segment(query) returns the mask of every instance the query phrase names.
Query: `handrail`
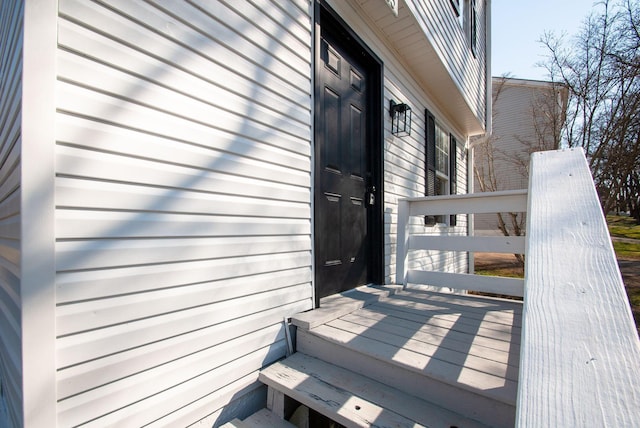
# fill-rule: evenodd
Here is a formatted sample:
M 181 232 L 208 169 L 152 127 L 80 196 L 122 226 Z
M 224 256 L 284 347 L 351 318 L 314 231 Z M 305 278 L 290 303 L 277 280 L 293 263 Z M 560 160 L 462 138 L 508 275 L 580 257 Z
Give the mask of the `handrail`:
M 516 426 L 525 427 L 616 426 L 636 426 L 640 420 L 640 389 L 637 382 L 640 369 L 640 344 L 604 217 L 584 154 L 579 148 L 570 150 L 534 153 L 531 159 L 527 235 L 526 289 L 524 303 Z
M 398 217 L 396 270 L 396 282 L 405 286 L 409 283 L 415 283 L 442 286 L 451 288 L 520 296 L 524 295 L 524 281 L 520 279 L 495 277 L 483 277 L 474 275 L 437 272 L 407 269 L 409 251 L 416 250 L 468 251 L 475 252 L 496 252 L 518 254 L 525 254 L 525 237 L 497 237 L 410 235 L 410 218 L 415 216 L 509 212 L 525 212 L 527 204 L 527 190 L 511 190 L 511 191 L 491 192 L 457 195 L 446 195 L 403 199 L 399 200 Z

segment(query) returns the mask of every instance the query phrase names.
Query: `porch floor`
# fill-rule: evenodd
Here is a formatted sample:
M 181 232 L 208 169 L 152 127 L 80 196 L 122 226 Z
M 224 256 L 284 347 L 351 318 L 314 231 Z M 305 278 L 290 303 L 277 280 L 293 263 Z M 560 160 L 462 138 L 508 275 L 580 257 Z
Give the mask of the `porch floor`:
M 323 300 L 320 308 L 294 317 L 293 323 L 298 326 L 297 347 L 299 351 L 356 372 L 488 425 L 508 425 L 515 414 L 522 313 L 522 302 L 471 295 L 446 294 L 418 289 L 403 289 L 391 287 L 363 287 L 356 290 Z M 491 413 L 510 413 L 492 421 Z

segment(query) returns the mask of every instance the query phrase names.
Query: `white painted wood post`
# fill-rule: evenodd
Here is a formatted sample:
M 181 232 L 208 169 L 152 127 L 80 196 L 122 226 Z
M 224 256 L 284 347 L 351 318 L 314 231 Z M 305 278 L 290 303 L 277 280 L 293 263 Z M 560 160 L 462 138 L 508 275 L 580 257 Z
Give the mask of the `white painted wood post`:
M 396 284 L 402 284 L 405 288 L 407 285 L 407 262 L 409 238 L 409 221 L 410 215 L 409 202 L 406 200 L 399 200 L 398 205 L 397 236 L 396 267 Z
M 20 276 L 22 363 L 22 426 L 28 428 L 56 426 L 57 412 L 56 402 L 55 283 L 54 187 L 55 171 L 55 101 L 57 30 L 57 2 L 48 0 L 25 1 L 24 10 L 23 77 L 22 86 L 22 140 L 20 188 L 21 195 Z

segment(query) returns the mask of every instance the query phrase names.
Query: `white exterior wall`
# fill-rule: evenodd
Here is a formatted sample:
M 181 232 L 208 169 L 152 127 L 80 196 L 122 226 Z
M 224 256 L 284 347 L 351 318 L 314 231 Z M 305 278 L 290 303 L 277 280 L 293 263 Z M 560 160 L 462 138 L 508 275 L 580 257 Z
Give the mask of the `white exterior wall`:
M 22 399 L 22 352 L 20 273 L 20 200 L 21 116 L 23 20 L 24 6 L 15 2 L 1 2 L 0 7 L 0 94 L 0 179 L 0 369 L 0 426 L 18 426 L 22 424 L 22 410 L 20 406 Z
M 486 41 L 484 36 L 486 32 L 486 0 L 476 0 L 477 22 L 477 41 L 475 58 L 471 53 L 471 47 L 463 29 L 454 13 L 449 0 L 405 0 L 407 6 L 411 9 L 427 36 L 439 58 L 449 72 L 450 77 L 459 89 L 472 110 L 481 123 L 485 123 L 486 109 L 486 90 L 487 86 L 485 69 L 486 65 Z M 466 0 L 460 0 L 461 4 Z
M 529 159 L 532 152 L 556 149 L 557 142 L 549 123 L 553 108 L 561 109 L 562 105 L 553 103 L 557 100 L 561 104 L 560 96 L 555 92 L 561 90 L 550 82 L 515 79 L 494 78 L 493 87 L 494 95 L 492 136 L 490 142 L 498 190 L 528 189 Z M 499 234 L 497 214 L 478 214 L 473 217 L 477 233 L 485 235 Z M 485 150 L 477 149 L 474 161 L 480 167 L 488 163 Z M 476 177 L 475 191 L 482 191 Z
M 60 0 L 56 140 L 56 194 L 58 425 L 183 426 L 205 419 L 209 422 L 244 414 L 264 405 L 264 390 L 257 381 L 258 370 L 286 354 L 282 318 L 312 308 L 311 203 L 311 10 L 308 0 L 257 2 L 196 1 L 192 2 L 158 1 L 153 2 Z
M 258 370 L 285 355 L 283 318 L 312 308 L 312 142 L 313 102 L 312 3 L 306 0 L 222 1 L 58 0 L 58 17 L 48 27 L 57 28 L 57 40 L 45 31 L 38 38 L 54 45 L 45 61 L 56 60 L 29 77 L 31 84 L 48 72 L 52 80 L 44 85 L 57 93 L 44 93 L 42 108 L 50 113 L 37 115 L 20 106 L 22 9 L 3 1 L 0 32 L 3 95 L 0 106 L 0 208 L 3 214 L 0 242 L 0 379 L 11 425 L 23 426 L 23 414 L 36 416 L 27 426 L 38 426 L 37 415 L 51 423 L 57 410 L 57 426 L 136 426 L 185 426 L 202 421 L 208 425 L 245 415 L 264 405 L 265 390 L 257 381 Z M 398 198 L 424 195 L 425 155 L 424 108 L 428 108 L 442 125 L 458 139 L 458 193 L 467 192 L 465 130 L 422 81 L 358 5 L 367 1 L 335 1 L 329 2 L 384 62 L 384 126 L 385 282 L 395 278 L 395 244 Z M 466 272 L 466 254 L 415 253 L 408 266 Z M 400 138 L 390 135 L 389 99 L 406 102 L 413 108 L 412 136 Z M 22 178 L 15 175 L 21 162 L 21 123 L 26 115 L 53 120 L 24 134 L 29 146 Z M 415 233 L 467 233 L 466 216 L 458 216 L 458 226 L 444 229 L 414 224 Z M 23 305 L 21 291 L 36 292 L 40 273 L 46 299 Z M 469 88 L 468 98 L 485 86 L 465 83 L 470 76 L 452 72 L 457 86 Z M 29 245 L 20 244 L 22 224 L 30 233 Z M 43 249 L 46 263 L 34 264 L 37 249 Z M 35 85 L 29 87 L 31 108 L 38 99 Z M 45 323 L 48 327 L 24 340 L 23 331 L 34 332 Z M 464 70 L 464 59 L 445 63 Z M 48 401 L 33 392 L 41 385 Z M 43 175 L 56 179 L 37 186 Z M 425 16 L 426 22 L 443 18 L 437 14 Z M 31 196 L 20 201 L 21 186 Z M 51 149 L 38 152 L 38 144 L 48 144 Z M 448 1 L 435 2 L 440 13 Z M 30 52 L 25 58 L 38 58 L 39 51 Z M 39 369 L 22 374 L 22 366 Z

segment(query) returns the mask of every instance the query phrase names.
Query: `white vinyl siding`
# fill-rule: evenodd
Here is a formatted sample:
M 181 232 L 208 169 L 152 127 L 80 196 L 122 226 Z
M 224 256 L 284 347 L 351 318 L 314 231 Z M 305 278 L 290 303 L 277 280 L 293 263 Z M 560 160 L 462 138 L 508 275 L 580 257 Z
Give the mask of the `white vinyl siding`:
M 21 2 L 1 2 L 0 7 L 0 92 L 2 96 L 0 100 L 0 407 L 7 407 L 0 410 L 0 426 L 22 426 L 22 355 L 20 268 L 20 197 L 21 127 L 22 57 L 24 6 Z
M 283 317 L 312 308 L 311 233 L 311 5 L 305 0 L 253 2 L 194 1 L 189 3 L 157 0 L 148 2 L 60 0 L 56 140 L 56 196 L 58 424 L 186 426 L 205 419 L 210 426 L 220 417 L 240 416 L 263 404 L 264 390 L 256 380 L 259 368 L 285 355 Z
M 450 73 L 451 77 L 463 94 L 467 102 L 480 120 L 484 122 L 486 114 L 485 98 L 486 79 L 485 75 L 486 57 L 484 36 L 485 32 L 485 1 L 476 1 L 477 21 L 476 53 L 474 57 L 465 29 L 460 25 L 449 0 L 407 0 L 407 4 L 420 24 L 438 56 Z
M 497 190 L 527 189 L 529 176 L 529 159 L 532 152 L 536 151 L 553 150 L 557 148 L 553 132 L 546 120 L 552 106 L 550 102 L 554 97 L 555 88 L 551 82 L 515 79 L 493 78 L 493 87 L 495 100 L 493 106 L 493 129 L 488 152 L 484 147 L 475 149 L 474 160 L 479 171 L 485 174 L 484 180 L 488 181 L 489 177 L 487 173 L 489 159 L 493 162 Z M 474 217 L 475 229 L 484 235 L 501 234 L 498 228 L 498 218 L 496 214 L 476 214 Z M 475 191 L 480 193 L 481 187 L 476 177 Z

